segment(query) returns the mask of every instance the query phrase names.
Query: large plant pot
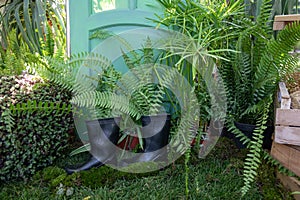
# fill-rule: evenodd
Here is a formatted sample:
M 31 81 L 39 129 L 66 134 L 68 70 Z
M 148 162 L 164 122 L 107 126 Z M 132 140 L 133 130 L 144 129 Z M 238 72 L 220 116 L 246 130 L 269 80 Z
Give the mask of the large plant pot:
M 264 133 L 263 143 L 262 147 L 265 149 L 269 149 L 270 151 L 272 144 L 272 135 L 274 131 L 274 126 L 267 126 L 267 128 Z M 235 126 L 250 139 L 252 139 L 253 132 L 255 128 L 255 125 L 236 122 L 235 121 Z M 237 147 L 241 149 L 246 148 L 246 145 L 241 142 L 239 138 L 238 138 L 232 133 L 231 132 L 231 136 Z

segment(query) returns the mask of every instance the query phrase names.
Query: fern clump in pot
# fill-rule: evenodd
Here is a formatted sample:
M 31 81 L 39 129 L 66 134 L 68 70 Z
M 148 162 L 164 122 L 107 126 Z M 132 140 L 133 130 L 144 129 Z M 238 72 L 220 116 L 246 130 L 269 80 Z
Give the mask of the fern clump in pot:
M 223 61 L 220 65 L 219 70 L 224 81 L 228 100 L 228 110 L 227 125 L 229 130 L 245 144 L 250 151 L 247 156 L 244 169 L 244 178 L 245 184 L 241 192 L 244 194 L 249 190 L 251 184 L 254 180 L 263 155 L 263 141 L 266 136 L 265 132 L 268 124 L 272 124 L 273 117 L 273 101 L 275 98 L 278 83 L 282 78 L 296 70 L 298 65 L 298 58 L 289 54 L 298 40 L 300 40 L 300 27 L 297 22 L 288 26 L 274 37 L 272 29 L 270 25 L 271 5 L 270 1 L 264 0 L 260 8 L 258 17 L 253 19 L 248 17 L 248 23 L 245 25 L 246 29 L 240 33 L 235 48 L 239 53 L 232 54 L 232 53 L 227 54 L 229 62 Z M 237 126 L 240 124 L 236 122 L 252 124 L 252 137 L 247 137 Z
M 128 166 L 128 164 L 146 162 L 154 162 L 160 160 L 164 160 L 163 156 L 158 153 L 151 153 L 165 147 L 168 143 L 170 131 L 170 124 L 171 116 L 167 114 L 163 105 L 166 91 L 165 87 L 166 85 L 158 80 L 161 78 L 156 72 L 160 67 L 158 63 L 159 56 L 154 53 L 151 40 L 148 37 L 140 50 L 130 50 L 128 54 L 123 51 L 123 59 L 129 70 L 119 81 L 116 88 L 116 93 L 121 96 L 127 99 L 131 112 L 136 113 L 136 117 L 131 114 L 125 114 L 122 119 L 124 123 L 123 136 L 119 141 L 137 138 L 139 142 L 137 151 L 142 154 L 129 158 L 121 158 L 119 165 L 122 166 Z M 126 45 L 130 47 L 130 44 Z
M 98 106 L 93 107 L 85 107 L 86 111 L 85 111 L 91 119 L 86 121 L 87 132 L 89 139 L 89 145 L 91 157 L 88 161 L 80 165 L 67 167 L 65 169 L 68 174 L 72 174 L 72 173 L 91 169 L 92 168 L 101 166 L 108 163 L 114 163 L 116 160 L 114 151 L 114 147 L 117 143 L 119 139 L 120 129 L 120 117 L 116 117 L 110 108 Z M 105 95 L 113 92 L 117 82 L 120 77 L 120 73 L 115 70 L 112 65 L 102 69 L 101 73 L 98 74 L 98 82 L 94 94 L 104 94 L 104 99 L 108 95 Z M 83 148 L 79 148 L 72 153 L 80 152 Z M 112 99 L 107 99 L 107 101 L 112 101 Z M 87 149 L 87 144 L 83 147 Z M 93 80 L 93 77 L 89 77 Z M 90 95 L 87 92 L 86 95 Z M 87 100 L 89 98 L 86 96 Z

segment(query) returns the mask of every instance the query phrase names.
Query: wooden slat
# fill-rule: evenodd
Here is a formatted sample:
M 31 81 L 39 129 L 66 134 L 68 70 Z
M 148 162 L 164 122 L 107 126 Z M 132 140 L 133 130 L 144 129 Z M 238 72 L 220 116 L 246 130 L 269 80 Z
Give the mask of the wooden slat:
M 275 125 L 288 126 L 300 126 L 300 109 L 276 109 L 276 116 Z
M 298 14 L 293 14 L 291 15 L 276 15 L 274 19 L 275 22 L 283 22 L 281 21 L 285 22 L 298 21 L 300 21 L 300 15 Z
M 273 30 L 278 31 L 276 30 L 281 30 L 285 27 L 286 23 L 284 22 L 274 22 L 273 25 Z
M 273 30 L 282 30 L 286 25 L 296 21 L 300 21 L 300 16 L 298 13 L 297 15 L 293 14 L 294 15 L 279 15 L 275 16 L 273 26 Z
M 285 99 L 289 99 L 290 97 L 289 93 L 284 82 L 280 82 L 279 85 L 279 89 L 281 97 L 281 98 Z
M 290 98 L 288 99 L 281 99 L 281 104 L 280 105 L 281 109 L 290 109 L 291 105 L 291 99 Z
M 294 177 L 287 176 L 283 174 L 279 173 L 277 173 L 277 177 L 281 182 L 284 186 L 285 187 L 292 192 L 299 191 L 300 191 L 300 181 L 299 181 Z M 300 195 L 294 195 L 295 200 L 300 200 Z
M 291 127 L 279 126 L 275 126 L 275 136 L 274 140 L 276 143 L 285 144 L 295 145 L 300 146 L 300 127 Z
M 279 94 L 281 102 L 280 108 L 281 107 L 283 109 L 289 109 L 291 106 L 291 98 L 289 94 L 285 84 L 284 82 L 280 82 L 279 85 Z
M 288 145 L 280 144 L 273 142 L 272 148 L 271 151 L 271 155 L 277 160 L 284 166 L 293 172 L 298 176 L 300 176 L 300 147 Z

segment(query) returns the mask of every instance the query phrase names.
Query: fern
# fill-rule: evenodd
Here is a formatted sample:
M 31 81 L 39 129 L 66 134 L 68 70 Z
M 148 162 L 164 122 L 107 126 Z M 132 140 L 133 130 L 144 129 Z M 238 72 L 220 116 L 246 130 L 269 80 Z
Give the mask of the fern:
M 12 74 L 20 75 L 25 68 L 25 64 L 28 60 L 27 55 L 31 55 L 28 52 L 28 48 L 21 41 L 19 44 L 15 37 L 16 31 L 17 30 L 11 30 L 7 37 L 8 37 L 8 40 L 6 48 L 7 49 L 1 48 L 0 52 L 1 56 L 0 65 L 1 65 L 0 70 L 0 75 L 14 75 Z
M 42 55 L 46 56 L 50 56 L 54 55 L 55 49 L 54 51 L 55 45 L 54 37 L 55 39 L 53 32 L 52 33 L 51 28 L 47 23 L 46 30 L 47 30 L 46 33 L 44 40 L 41 37 L 40 41 L 41 40 L 40 44 L 41 42 L 41 47 Z
M 92 92 L 88 92 L 78 95 L 74 96 L 70 103 L 72 103 L 78 106 L 93 109 L 99 106 L 108 109 L 114 109 L 118 111 L 122 112 L 138 119 L 142 116 L 138 110 L 133 106 L 135 105 L 130 104 L 129 99 L 124 96 L 119 95 L 109 92 L 104 92 L 90 91 Z
M 127 55 L 123 50 L 123 56 L 125 63 L 131 71 L 129 75 L 124 77 L 120 82 L 118 87 L 120 92 L 131 98 L 131 102 L 137 106 L 135 107 L 139 107 L 140 112 L 144 115 L 150 115 L 162 111 L 160 108 L 163 102 L 166 87 L 159 81 L 155 83 L 154 80 L 159 77 L 155 73 L 155 66 L 157 62 L 157 58 L 155 58 L 152 41 L 148 38 L 147 38 L 143 47 L 140 52 L 131 49 Z M 127 48 L 131 48 L 129 44 L 126 44 Z
M 102 70 L 106 70 L 112 67 L 112 63 L 108 59 L 101 55 L 94 53 L 80 53 L 72 56 L 68 61 L 64 61 L 61 59 L 56 59 L 51 57 L 47 57 L 43 65 L 40 65 L 37 71 L 45 78 L 61 86 L 62 88 L 67 90 L 75 95 L 87 91 L 92 91 L 96 89 L 98 84 L 98 79 L 94 78 L 103 73 Z
M 249 152 L 246 159 L 245 160 L 243 176 L 244 176 L 244 185 L 241 190 L 242 191 L 242 195 L 245 195 L 251 187 L 251 183 L 254 182 L 255 179 L 257 175 L 257 169 L 258 169 L 261 162 L 262 152 L 262 146 L 264 135 L 264 131 L 267 127 L 266 125 L 268 120 L 269 114 L 269 108 L 272 102 L 272 96 L 270 95 L 268 100 L 264 108 L 257 114 L 260 116 L 256 123 L 256 127 L 254 131 L 253 130 L 253 135 L 251 141 L 250 141 L 248 146 Z
M 70 104 L 58 102 L 42 102 L 32 101 L 30 100 L 24 103 L 20 103 L 15 105 L 11 105 L 9 109 L 11 113 L 11 114 L 15 114 L 19 115 L 24 112 L 29 113 L 29 114 L 34 112 L 37 111 L 44 111 L 42 112 L 46 115 L 52 114 L 53 110 L 59 111 L 61 114 L 73 112 L 72 105 Z
M 220 62 L 219 70 L 225 84 L 225 89 L 227 94 L 228 106 L 227 127 L 244 144 L 249 148 L 249 152 L 246 158 L 244 169 L 244 185 L 242 190 L 244 196 L 250 188 L 252 183 L 255 179 L 257 170 L 260 164 L 262 157 L 262 151 L 263 132 L 266 127 L 266 123 L 272 119 L 272 104 L 279 80 L 295 70 L 298 64 L 298 60 L 288 53 L 300 38 L 300 28 L 299 23 L 295 23 L 287 27 L 283 30 L 274 38 L 270 25 L 271 5 L 270 0 L 263 0 L 259 9 L 259 15 L 252 19 L 243 21 L 245 29 L 239 32 L 239 36 L 235 48 L 238 53 L 227 52 L 226 57 L 231 62 L 225 61 Z M 235 121 L 256 125 L 252 139 L 247 138 L 234 124 Z
M 300 40 L 300 30 L 299 23 L 294 23 L 287 27 L 279 33 L 276 39 L 272 39 L 268 44 L 266 51 L 263 56 L 261 60 L 258 68 L 255 74 L 255 77 L 257 81 L 254 87 L 254 94 L 256 102 L 262 99 L 263 94 L 267 94 L 275 91 L 276 87 L 274 84 L 274 81 L 276 83 L 290 72 L 293 72 L 296 68 L 298 63 L 298 59 L 290 55 L 289 53 L 293 47 L 296 43 L 296 42 Z

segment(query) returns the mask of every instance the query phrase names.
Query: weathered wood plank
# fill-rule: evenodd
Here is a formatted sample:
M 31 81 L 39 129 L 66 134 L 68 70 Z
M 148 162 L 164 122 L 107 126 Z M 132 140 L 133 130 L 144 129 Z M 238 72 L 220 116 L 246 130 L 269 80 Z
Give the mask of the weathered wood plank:
M 275 125 L 288 126 L 300 126 L 300 109 L 278 109 L 277 107 L 276 112 L 276 116 Z
M 285 26 L 286 23 L 284 22 L 274 22 L 273 25 L 273 30 L 276 30 L 274 31 L 278 30 L 282 30 Z
M 296 146 L 280 144 L 273 142 L 271 151 L 271 155 L 277 160 L 284 166 L 293 172 L 298 176 L 300 176 L 300 147 Z
M 284 82 L 280 82 L 279 85 L 279 92 L 281 103 L 281 109 L 289 109 L 291 106 L 291 98 Z
M 289 93 L 284 82 L 280 82 L 279 85 L 279 89 L 281 96 L 281 98 L 287 99 L 291 98 L 290 97 Z
M 300 21 L 300 14 L 294 14 L 290 15 L 276 15 L 274 19 L 275 22 L 287 22 L 296 21 Z
M 288 99 L 281 99 L 281 107 L 280 105 L 281 109 L 290 109 L 291 105 L 291 99 L 290 98 Z
M 275 126 L 275 136 L 274 140 L 276 143 L 283 144 L 287 144 L 300 146 L 300 127 L 291 127 L 279 126 Z
M 274 19 L 273 28 L 273 30 L 280 30 L 284 29 L 284 28 L 286 25 L 296 21 L 300 21 L 300 15 L 298 14 L 294 14 L 292 15 L 276 15 Z
M 299 191 L 300 191 L 300 181 L 299 181 L 294 177 L 287 176 L 283 174 L 279 173 L 277 173 L 277 178 L 280 180 L 284 187 L 285 187 L 292 192 Z M 294 195 L 295 200 L 300 200 L 300 195 Z

